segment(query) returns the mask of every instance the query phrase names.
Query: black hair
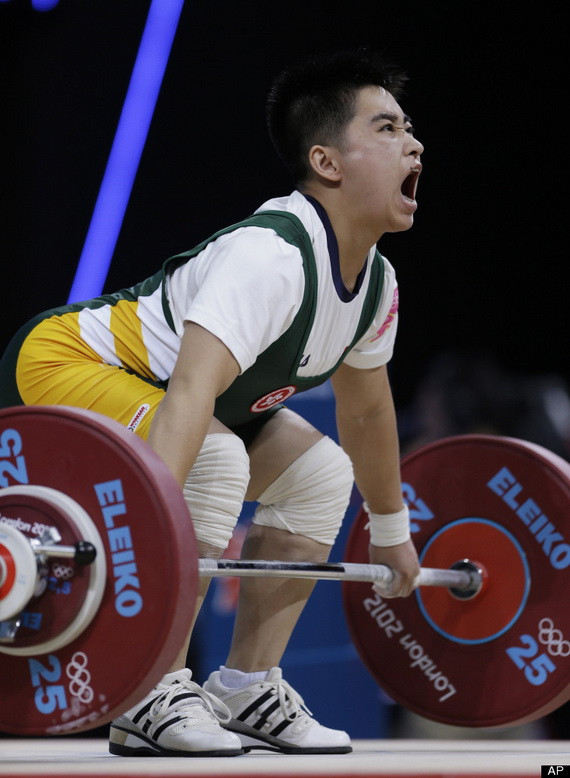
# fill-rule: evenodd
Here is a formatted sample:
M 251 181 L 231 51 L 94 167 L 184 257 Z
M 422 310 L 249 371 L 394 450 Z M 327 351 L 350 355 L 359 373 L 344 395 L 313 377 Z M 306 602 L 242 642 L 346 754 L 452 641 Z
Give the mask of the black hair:
M 275 78 L 269 93 L 266 106 L 268 129 L 273 144 L 279 156 L 298 182 L 304 181 L 310 172 L 307 155 L 311 147 L 316 144 L 342 146 L 344 131 L 354 115 L 357 95 L 360 89 L 367 86 L 381 86 L 397 99 L 401 96 L 407 76 L 381 54 L 363 47 L 356 50 L 339 52 L 311 57 L 284 70 Z

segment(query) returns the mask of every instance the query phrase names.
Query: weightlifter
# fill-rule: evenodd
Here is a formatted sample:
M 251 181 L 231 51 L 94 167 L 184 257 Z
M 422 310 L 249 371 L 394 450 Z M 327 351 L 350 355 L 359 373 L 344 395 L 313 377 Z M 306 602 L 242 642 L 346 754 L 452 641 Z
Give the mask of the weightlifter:
M 389 596 L 408 596 L 419 568 L 400 487 L 398 437 L 386 366 L 393 352 L 397 323 L 398 293 L 393 266 L 375 249 L 382 234 L 410 229 L 417 206 L 415 196 L 423 148 L 398 102 L 406 77 L 375 53 L 360 50 L 311 59 L 284 72 L 275 79 L 267 103 L 268 128 L 277 152 L 295 177 L 293 194 L 265 202 L 253 216 L 218 233 L 193 250 L 168 259 L 159 273 L 129 289 L 42 313 L 17 332 L 0 363 L 0 405 L 57 404 L 87 408 L 112 417 L 149 442 L 173 472 L 187 500 L 202 557 L 219 557 L 227 546 L 245 498 L 259 503 L 242 550 L 245 558 L 325 562 L 335 541 L 355 479 L 370 516 L 370 562 L 390 565 L 396 572 Z M 229 756 L 260 747 L 288 753 L 345 753 L 351 750 L 349 735 L 320 725 L 282 675 L 279 662 L 314 583 L 301 579 L 243 578 L 233 637 L 225 665 L 214 672 L 201 689 L 185 666 L 187 643 L 170 671 L 140 703 L 111 723 L 110 751 L 118 755 Z M 332 377 L 340 446 L 281 404 L 290 394 L 310 388 Z M 201 602 L 208 584 L 202 580 Z

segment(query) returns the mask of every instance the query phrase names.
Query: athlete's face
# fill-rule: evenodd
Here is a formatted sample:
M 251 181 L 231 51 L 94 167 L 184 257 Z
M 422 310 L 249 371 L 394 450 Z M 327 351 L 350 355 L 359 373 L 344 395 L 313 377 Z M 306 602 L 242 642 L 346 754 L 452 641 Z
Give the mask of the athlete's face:
M 414 214 L 417 208 L 415 197 L 418 177 L 421 171 L 420 156 L 424 147 L 413 135 L 411 123 L 391 94 L 380 87 L 369 86 L 361 89 L 358 94 L 355 114 L 345 131 L 342 148 L 338 150 L 343 185 L 348 195 L 351 210 L 356 217 L 378 225 L 381 233 L 405 230 L 412 226 Z

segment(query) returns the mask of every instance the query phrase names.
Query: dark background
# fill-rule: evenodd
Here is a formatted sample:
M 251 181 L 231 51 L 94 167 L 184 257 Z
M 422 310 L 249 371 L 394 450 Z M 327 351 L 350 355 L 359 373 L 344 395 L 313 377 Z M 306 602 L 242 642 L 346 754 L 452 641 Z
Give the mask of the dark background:
M 450 349 L 489 354 L 506 370 L 524 374 L 555 374 L 567 380 L 567 262 L 563 254 L 565 133 L 559 116 L 564 92 L 558 22 L 551 3 L 523 8 L 517 3 L 448 2 L 302 1 L 280 3 L 188 0 L 183 11 L 155 114 L 105 288 L 109 292 L 153 274 L 167 256 L 189 248 L 216 229 L 245 216 L 270 196 L 287 194 L 292 186 L 269 144 L 264 123 L 264 100 L 272 75 L 285 64 L 311 52 L 366 43 L 386 51 L 411 74 L 404 104 L 426 149 L 415 227 L 405 234 L 386 236 L 379 246 L 396 267 L 401 290 L 401 318 L 398 349 L 390 369 L 398 404 L 407 405 L 434 355 Z M 0 1 L 0 110 L 2 118 L 2 348 L 17 326 L 42 309 L 65 303 L 88 228 L 149 7 L 145 0 L 63 0 L 49 13 L 34 12 L 29 0 Z

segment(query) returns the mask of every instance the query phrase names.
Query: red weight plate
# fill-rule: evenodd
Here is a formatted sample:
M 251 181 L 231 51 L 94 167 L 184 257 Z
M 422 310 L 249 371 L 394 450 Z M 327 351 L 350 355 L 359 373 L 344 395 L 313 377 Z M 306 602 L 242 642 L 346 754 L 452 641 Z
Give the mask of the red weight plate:
M 413 452 L 402 461 L 403 494 L 410 508 L 412 536 L 424 567 L 446 567 L 465 558 L 473 558 L 488 571 L 487 584 L 474 600 L 457 601 L 444 589 L 425 588 L 406 599 L 384 599 L 368 584 L 348 583 L 342 584 L 346 615 L 354 642 L 369 671 L 397 702 L 424 717 L 452 725 L 475 727 L 502 727 L 527 722 L 547 714 L 570 699 L 570 611 L 564 602 L 570 585 L 570 464 L 541 447 L 514 439 L 480 435 L 469 435 L 443 439 Z M 347 561 L 366 562 L 369 538 L 364 510 L 360 511 L 347 543 Z
M 184 641 L 195 604 L 198 578 L 195 541 L 188 512 L 181 491 L 168 469 L 146 443 L 114 421 L 88 411 L 66 407 L 36 406 L 0 410 L 0 487 L 22 484 L 44 485 L 68 495 L 86 511 L 99 532 L 105 551 L 107 581 L 101 604 L 89 626 L 67 646 L 47 654 L 25 657 L 0 653 L 3 680 L 0 730 L 20 734 L 64 734 L 86 730 L 106 723 L 141 699 L 169 668 Z M 46 523 L 54 518 L 50 511 Z

